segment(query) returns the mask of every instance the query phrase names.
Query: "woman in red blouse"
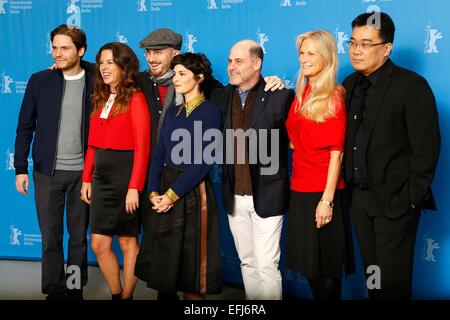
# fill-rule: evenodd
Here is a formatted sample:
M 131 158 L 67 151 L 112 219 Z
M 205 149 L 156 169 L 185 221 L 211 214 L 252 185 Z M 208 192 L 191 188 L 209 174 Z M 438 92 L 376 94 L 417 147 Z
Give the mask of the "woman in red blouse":
M 139 91 L 137 82 L 139 66 L 137 57 L 129 47 L 121 43 L 108 43 L 100 49 L 96 57 L 97 77 L 92 96 L 94 108 L 91 113 L 90 130 L 82 180 L 81 199 L 90 205 L 90 220 L 92 248 L 111 291 L 113 299 L 131 299 L 137 282 L 134 272 L 136 258 L 139 250 L 137 239 L 139 228 L 139 212 L 140 197 L 146 180 L 150 145 L 150 123 L 148 107 L 143 93 Z M 124 285 L 121 284 L 118 260 L 112 249 L 113 235 L 118 235 L 121 249 L 123 253 Z
M 344 265 L 346 273 L 353 272 L 353 258 L 350 223 L 348 217 L 348 203 L 344 189 L 344 181 L 341 169 L 345 135 L 346 119 L 345 91 L 336 81 L 336 75 L 338 64 L 337 48 L 333 37 L 328 31 L 319 30 L 305 33 L 299 36 L 296 43 L 301 67 L 296 90 L 297 96 L 290 109 L 286 125 L 290 139 L 294 149 L 292 163 L 291 194 L 287 229 L 286 266 L 297 271 L 308 279 L 314 299 L 341 299 L 341 278 Z

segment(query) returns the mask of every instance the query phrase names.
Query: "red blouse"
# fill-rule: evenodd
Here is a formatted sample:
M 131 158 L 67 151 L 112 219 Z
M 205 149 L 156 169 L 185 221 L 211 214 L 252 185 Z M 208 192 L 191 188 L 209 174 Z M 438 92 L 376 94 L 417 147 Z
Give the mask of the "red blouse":
M 298 192 L 321 192 L 325 190 L 327 180 L 330 157 L 330 152 L 334 150 L 344 151 L 344 147 L 346 123 L 346 109 L 344 92 L 335 94 L 333 100 L 336 110 L 336 116 L 328 119 L 319 124 L 306 118 L 295 111 L 299 100 L 295 98 L 291 106 L 286 124 L 289 137 L 294 147 L 292 163 L 291 189 Z M 342 171 L 337 184 L 337 189 L 343 189 L 345 186 Z M 305 101 L 304 97 L 309 93 L 310 88 L 308 84 L 304 91 L 302 100 Z
M 95 154 L 97 148 L 119 150 L 134 150 L 134 158 L 132 172 L 128 188 L 142 191 L 147 177 L 147 169 L 149 160 L 150 140 L 150 120 L 148 108 L 143 92 L 136 92 L 130 101 L 128 111 L 104 119 L 100 118 L 101 109 L 96 112 L 90 119 L 90 129 L 88 141 L 88 148 L 85 160 L 82 181 L 85 182 L 92 182 L 93 178 Z M 114 109 L 113 105 L 110 116 Z

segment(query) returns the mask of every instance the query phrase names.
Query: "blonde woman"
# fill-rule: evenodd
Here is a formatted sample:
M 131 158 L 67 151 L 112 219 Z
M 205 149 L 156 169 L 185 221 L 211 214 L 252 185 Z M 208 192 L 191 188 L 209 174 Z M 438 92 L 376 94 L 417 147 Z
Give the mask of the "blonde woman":
M 286 267 L 295 270 L 308 279 L 314 298 L 318 300 L 341 299 L 341 277 L 345 268 L 346 274 L 354 270 L 350 225 L 348 217 L 348 203 L 344 189 L 344 179 L 341 171 L 346 125 L 345 91 L 336 81 L 336 74 L 338 66 L 337 48 L 333 37 L 328 31 L 318 30 L 305 33 L 297 37 L 296 46 L 299 54 L 300 70 L 296 90 L 296 98 L 292 104 L 286 125 L 291 142 L 294 149 L 292 165 L 291 191 L 286 251 Z

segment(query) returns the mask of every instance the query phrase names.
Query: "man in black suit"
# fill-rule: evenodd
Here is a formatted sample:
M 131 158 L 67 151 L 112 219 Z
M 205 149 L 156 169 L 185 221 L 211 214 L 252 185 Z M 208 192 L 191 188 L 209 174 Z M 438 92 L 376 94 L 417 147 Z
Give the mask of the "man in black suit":
M 287 209 L 289 189 L 287 150 L 288 140 L 286 130 L 284 125 L 294 94 L 291 90 L 264 91 L 265 82 L 261 76 L 263 57 L 263 50 L 255 41 L 243 40 L 234 45 L 230 52 L 228 63 L 228 72 L 230 83 L 227 87 L 213 91 L 210 100 L 222 109 L 224 120 L 224 159 L 226 160 L 223 171 L 223 196 L 224 206 L 229 218 L 230 227 L 241 263 L 241 268 L 247 299 L 282 299 L 281 275 L 278 267 L 280 255 L 280 240 L 283 216 Z
M 420 212 L 424 208 L 436 210 L 430 187 L 433 179 L 440 149 L 440 136 L 435 98 L 426 80 L 413 72 L 397 66 L 390 60 L 395 30 L 394 23 L 386 13 L 365 13 L 355 18 L 352 23 L 352 36 L 349 42 L 349 50 L 351 62 L 356 72 L 347 77 L 343 84 L 347 92 L 348 119 L 347 136 L 344 159 L 344 168 L 346 180 L 352 191 L 351 215 L 355 228 L 367 277 L 379 272 L 380 278 L 370 276 L 369 299 L 410 299 L 415 241 Z

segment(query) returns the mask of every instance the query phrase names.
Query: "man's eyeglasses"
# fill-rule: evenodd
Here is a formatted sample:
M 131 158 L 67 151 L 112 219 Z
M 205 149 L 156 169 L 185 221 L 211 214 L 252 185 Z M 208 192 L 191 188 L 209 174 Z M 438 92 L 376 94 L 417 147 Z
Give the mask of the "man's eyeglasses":
M 351 40 L 346 42 L 347 47 L 351 48 L 352 49 L 356 49 L 359 47 L 363 50 L 367 50 L 375 46 L 386 44 L 389 42 L 372 43 L 368 42 L 366 42 L 358 43 L 358 42 Z

